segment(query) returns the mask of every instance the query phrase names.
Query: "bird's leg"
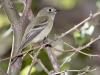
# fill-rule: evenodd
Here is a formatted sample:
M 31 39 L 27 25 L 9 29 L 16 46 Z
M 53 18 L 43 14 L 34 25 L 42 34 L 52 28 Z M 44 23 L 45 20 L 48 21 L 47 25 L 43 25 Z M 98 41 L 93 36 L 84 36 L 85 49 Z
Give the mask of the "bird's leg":
M 48 41 L 46 40 L 47 38 L 46 36 L 43 40 L 43 44 L 44 44 Z
M 43 42 L 45 45 L 48 41 L 46 36 L 43 40 Z M 46 46 L 52 47 L 51 44 L 47 44 Z

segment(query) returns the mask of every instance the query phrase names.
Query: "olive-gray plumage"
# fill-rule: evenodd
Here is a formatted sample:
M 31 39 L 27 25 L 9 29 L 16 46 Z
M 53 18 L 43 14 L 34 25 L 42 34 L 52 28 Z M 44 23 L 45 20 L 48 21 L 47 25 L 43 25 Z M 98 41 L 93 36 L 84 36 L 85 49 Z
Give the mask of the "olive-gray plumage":
M 17 54 L 22 52 L 25 47 L 31 42 L 35 44 L 42 41 L 46 36 L 47 38 L 47 36 L 50 32 L 52 28 L 54 19 L 55 17 L 56 11 L 57 10 L 52 7 L 46 7 L 41 10 L 39 12 L 32 22 L 28 25 L 26 29 L 23 37 L 21 43 L 20 47 L 17 53 Z M 12 62 L 13 64 L 17 59 L 19 57 L 17 57 L 13 59 Z

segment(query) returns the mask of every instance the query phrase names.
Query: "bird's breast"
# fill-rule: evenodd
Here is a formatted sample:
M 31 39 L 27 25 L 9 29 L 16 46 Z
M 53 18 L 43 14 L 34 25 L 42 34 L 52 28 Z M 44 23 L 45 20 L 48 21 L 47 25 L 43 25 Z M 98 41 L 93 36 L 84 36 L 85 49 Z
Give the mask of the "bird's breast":
M 46 28 L 43 29 L 32 41 L 34 43 L 35 43 L 42 41 L 46 36 L 47 38 L 47 36 L 50 32 L 52 28 L 53 24 L 52 23 L 48 25 L 47 24 Z

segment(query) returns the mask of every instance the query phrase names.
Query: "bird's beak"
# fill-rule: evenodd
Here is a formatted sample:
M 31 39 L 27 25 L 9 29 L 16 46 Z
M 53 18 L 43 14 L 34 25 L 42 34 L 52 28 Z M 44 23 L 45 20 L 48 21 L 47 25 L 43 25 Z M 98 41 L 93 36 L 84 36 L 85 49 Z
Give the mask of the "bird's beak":
M 55 12 L 59 12 L 61 10 L 57 10 L 56 8 Z

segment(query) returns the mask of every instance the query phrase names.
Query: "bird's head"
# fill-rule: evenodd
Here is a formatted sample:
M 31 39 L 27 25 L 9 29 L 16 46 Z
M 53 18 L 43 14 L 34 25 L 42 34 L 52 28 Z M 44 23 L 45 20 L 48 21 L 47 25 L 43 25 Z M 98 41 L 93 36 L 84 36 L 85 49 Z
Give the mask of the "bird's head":
M 53 20 L 55 16 L 55 15 L 59 10 L 56 9 L 52 7 L 46 7 L 42 9 L 41 9 L 38 14 L 37 16 L 48 16 L 52 18 Z

